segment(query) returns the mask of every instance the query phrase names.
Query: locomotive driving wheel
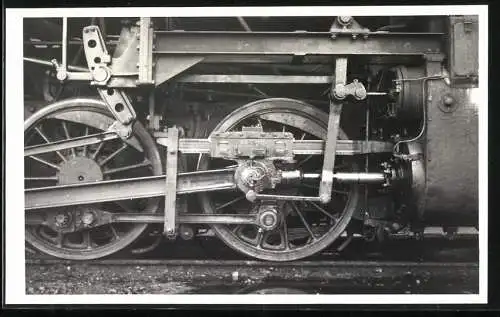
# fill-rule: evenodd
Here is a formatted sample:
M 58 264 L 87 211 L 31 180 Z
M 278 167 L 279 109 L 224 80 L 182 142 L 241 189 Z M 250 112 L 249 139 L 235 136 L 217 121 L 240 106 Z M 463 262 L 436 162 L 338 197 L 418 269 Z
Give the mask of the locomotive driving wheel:
M 119 139 L 107 140 L 96 144 L 25 157 L 25 188 L 52 186 L 156 175 L 162 175 L 161 158 L 153 140 L 139 121 L 133 125 L 133 136 L 125 141 Z M 96 209 L 112 212 L 129 212 L 156 213 L 160 202 L 160 198 L 147 198 L 112 202 L 89 205 L 78 205 L 61 208 L 49 208 L 39 211 L 51 225 L 26 225 L 25 238 L 29 245 L 47 254 L 60 258 L 75 260 L 87 260 L 99 258 L 120 251 L 139 238 L 147 228 L 148 224 L 109 224 L 101 226 L 92 226 L 98 213 Z M 103 102 L 92 99 L 71 99 L 50 105 L 37 112 L 25 121 L 24 145 L 31 146 L 99 133 L 107 130 L 114 121 Z
M 275 261 L 287 261 L 301 259 L 312 255 L 327 247 L 343 233 L 355 210 L 360 196 L 358 185 L 334 184 L 331 203 L 325 204 L 309 201 L 257 201 L 252 203 L 246 199 L 244 192 L 204 193 L 199 195 L 201 205 L 205 213 L 257 213 L 263 225 L 234 225 L 216 224 L 211 227 L 219 238 L 232 248 L 249 256 L 264 260 Z M 240 131 L 243 126 L 260 126 L 264 132 L 292 132 L 295 139 L 326 139 L 328 114 L 308 104 L 292 99 L 272 98 L 257 101 L 239 108 L 227 116 L 218 124 L 211 134 L 232 131 Z M 302 196 L 318 196 L 319 180 L 315 182 L 303 182 L 296 185 L 272 190 L 270 194 Z M 323 162 L 323 156 L 315 155 L 296 155 L 290 169 L 299 169 L 306 173 L 319 173 Z M 197 168 L 201 170 L 234 166 L 236 162 L 205 156 L 201 156 Z M 352 158 L 345 156 L 337 156 L 335 170 L 346 172 L 355 170 L 356 166 Z M 345 140 L 346 136 L 341 130 L 338 137 Z

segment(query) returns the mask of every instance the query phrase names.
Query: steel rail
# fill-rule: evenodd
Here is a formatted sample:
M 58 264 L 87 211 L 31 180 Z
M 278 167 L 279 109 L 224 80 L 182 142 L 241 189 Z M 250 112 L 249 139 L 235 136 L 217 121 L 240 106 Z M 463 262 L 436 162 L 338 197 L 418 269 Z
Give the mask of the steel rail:
M 466 267 L 477 268 L 480 266 L 477 262 L 439 262 L 387 261 L 333 261 L 329 260 L 311 261 L 269 262 L 264 261 L 248 260 L 184 260 L 176 259 L 172 260 L 158 259 L 113 259 L 95 260 L 83 262 L 77 262 L 69 260 L 49 259 L 27 259 L 26 264 L 43 265 L 85 263 L 95 265 L 114 265 L 118 266 L 137 265 L 144 265 L 153 266 L 157 265 L 178 266 L 234 266 L 242 268 L 245 267 L 267 267 L 271 266 L 276 267 L 328 267 L 332 268 L 336 267 L 355 268 L 360 268 L 364 267 L 371 268 L 397 267 L 401 268 L 414 267 L 419 267 L 466 268 Z

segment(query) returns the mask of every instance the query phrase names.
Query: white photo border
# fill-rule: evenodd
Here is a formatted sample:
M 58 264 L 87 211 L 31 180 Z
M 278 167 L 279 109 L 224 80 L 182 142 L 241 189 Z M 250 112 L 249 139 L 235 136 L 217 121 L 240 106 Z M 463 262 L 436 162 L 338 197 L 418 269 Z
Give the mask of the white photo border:
M 183 8 L 179 7 L 75 8 L 6 9 L 5 18 L 6 35 L 5 76 L 7 80 L 5 86 L 5 150 L 5 248 L 4 261 L 5 269 L 5 304 L 128 304 L 309 304 L 487 304 L 488 268 L 488 71 L 488 5 L 457 5 L 455 6 L 350 6 L 334 7 L 330 6 L 292 7 L 199 7 Z M 151 16 L 195 17 L 234 16 L 337 16 L 339 15 L 364 16 L 479 15 L 479 86 L 474 94 L 477 98 L 479 124 L 479 294 L 404 294 L 370 295 L 252 295 L 148 295 L 26 295 L 25 288 L 24 215 L 23 209 L 24 198 L 23 165 L 23 142 L 21 138 L 24 118 L 23 111 L 23 17 L 84 17 L 95 16 L 106 17 Z

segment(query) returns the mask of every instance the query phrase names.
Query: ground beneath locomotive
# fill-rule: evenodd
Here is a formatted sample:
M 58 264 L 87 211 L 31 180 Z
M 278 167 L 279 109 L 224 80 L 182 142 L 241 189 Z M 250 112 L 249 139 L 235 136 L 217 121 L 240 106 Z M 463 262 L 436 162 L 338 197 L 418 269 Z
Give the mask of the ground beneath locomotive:
M 260 262 L 222 252 L 223 246 L 216 240 L 202 246 L 214 251 L 214 257 L 200 260 L 187 256 L 183 259 L 167 260 L 163 258 L 131 259 L 110 259 L 101 261 L 82 263 L 67 261 L 52 261 L 36 260 L 28 261 L 26 267 L 26 294 L 251 294 L 305 294 L 406 293 L 416 294 L 421 293 L 465 294 L 478 292 L 479 277 L 477 241 L 429 241 L 416 241 L 409 247 L 409 241 L 396 241 L 382 248 L 375 248 L 363 242 L 357 242 L 349 249 L 358 249 L 337 256 L 328 251 L 307 260 L 289 263 Z M 188 253 L 196 252 L 196 248 L 190 249 L 174 244 Z

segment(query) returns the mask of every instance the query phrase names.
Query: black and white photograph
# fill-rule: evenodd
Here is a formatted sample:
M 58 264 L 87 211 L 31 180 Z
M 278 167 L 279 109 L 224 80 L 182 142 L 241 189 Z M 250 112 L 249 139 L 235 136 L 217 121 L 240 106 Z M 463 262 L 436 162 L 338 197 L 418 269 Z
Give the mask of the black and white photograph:
M 484 5 L 455 6 L 317 7 L 273 7 L 6 9 L 6 129 L 5 276 L 7 304 L 477 304 L 487 303 L 487 229 L 488 7 Z

